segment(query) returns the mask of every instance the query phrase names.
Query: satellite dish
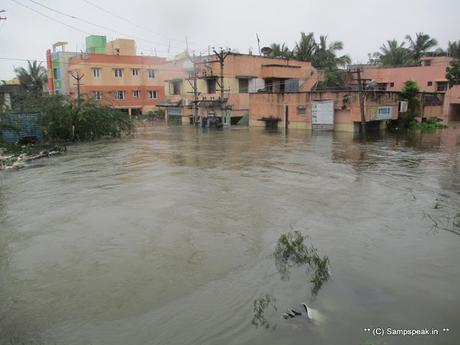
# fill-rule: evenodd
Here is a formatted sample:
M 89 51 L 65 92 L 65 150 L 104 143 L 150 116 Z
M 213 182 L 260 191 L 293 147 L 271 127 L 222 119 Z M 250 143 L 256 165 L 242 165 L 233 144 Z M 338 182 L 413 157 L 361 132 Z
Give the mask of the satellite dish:
M 270 56 L 272 52 L 272 48 L 268 47 L 263 47 L 261 50 L 262 54 L 265 56 Z

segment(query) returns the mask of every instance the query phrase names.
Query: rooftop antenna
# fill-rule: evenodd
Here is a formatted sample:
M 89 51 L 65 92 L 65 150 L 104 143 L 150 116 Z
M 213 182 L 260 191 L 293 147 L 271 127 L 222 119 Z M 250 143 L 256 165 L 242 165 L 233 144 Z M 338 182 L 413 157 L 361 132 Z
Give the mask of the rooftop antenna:
M 258 35 L 256 32 L 256 35 L 258 46 L 259 55 L 261 55 L 260 40 Z
M 0 20 L 7 20 L 7 17 L 0 16 Z M 2 13 L 6 12 L 6 10 L 0 10 L 0 13 Z
M 189 52 L 188 42 L 188 39 L 186 35 L 185 37 L 186 48 L 186 52 L 187 56 Z

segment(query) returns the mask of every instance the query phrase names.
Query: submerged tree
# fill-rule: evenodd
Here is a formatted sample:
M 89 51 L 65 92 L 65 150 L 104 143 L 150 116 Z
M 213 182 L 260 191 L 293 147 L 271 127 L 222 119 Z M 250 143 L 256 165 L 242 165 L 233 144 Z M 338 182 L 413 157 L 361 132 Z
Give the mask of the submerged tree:
M 294 231 L 280 236 L 274 254 L 275 260 L 275 264 L 283 280 L 289 279 L 290 269 L 295 266 L 307 266 L 312 272 L 313 276 L 310 282 L 313 283 L 312 292 L 313 294 L 317 294 L 322 285 L 330 278 L 329 269 L 329 258 L 326 256 L 323 257 L 319 256 L 317 249 L 312 246 L 308 247 L 305 243 L 306 238 L 298 231 Z
M 30 94 L 34 96 L 41 96 L 47 81 L 47 72 L 45 68 L 41 64 L 36 61 L 27 61 L 28 64 L 27 69 L 20 67 L 16 68 L 15 72 L 22 88 L 23 88 L 25 92 Z

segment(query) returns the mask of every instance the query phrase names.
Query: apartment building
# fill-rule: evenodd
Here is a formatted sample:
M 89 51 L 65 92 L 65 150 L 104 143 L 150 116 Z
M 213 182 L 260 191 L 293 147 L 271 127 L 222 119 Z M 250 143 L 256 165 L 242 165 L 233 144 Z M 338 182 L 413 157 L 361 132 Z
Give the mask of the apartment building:
M 151 56 L 137 55 L 135 41 L 128 39 L 119 39 L 111 41 L 107 41 L 105 36 L 97 36 L 93 35 L 86 38 L 86 47 L 85 52 L 75 53 L 65 53 L 63 41 L 53 45 L 53 50 L 61 46 L 61 51 L 48 52 L 48 67 L 50 72 L 49 87 L 50 93 L 68 95 L 77 98 L 77 76 L 80 80 L 80 97 L 94 100 L 123 110 L 131 114 L 139 114 L 153 110 L 164 96 L 164 69 L 165 58 Z
M 447 122 L 452 121 L 460 121 L 460 86 L 448 87 L 448 82 L 446 78 L 446 69 L 449 65 L 452 58 L 444 56 L 426 56 L 421 59 L 421 66 L 387 67 L 365 66 L 363 70 L 362 77 L 365 79 L 376 81 L 380 91 L 401 91 L 404 85 L 407 80 L 414 80 L 419 87 L 421 92 L 428 93 L 422 99 L 422 103 L 436 108 L 434 113 L 432 108 L 426 107 L 427 112 L 421 115 L 426 117 L 435 116 L 443 119 Z
M 260 91 L 280 93 L 311 90 L 318 81 L 318 72 L 312 67 L 310 62 L 300 61 L 289 59 L 234 53 L 229 53 L 225 58 L 223 66 L 223 80 L 224 98 L 226 110 L 234 123 L 250 112 L 249 95 Z M 173 62 L 169 62 L 170 78 L 165 81 L 165 98 L 160 105 L 165 107 L 169 116 L 180 116 L 186 124 L 192 116 L 192 103 L 194 87 L 193 72 L 193 64 L 190 59 L 184 58 Z M 198 116 L 206 116 L 219 113 L 221 105 L 221 65 L 216 55 L 210 55 L 196 59 L 197 78 L 196 82 L 198 97 Z M 176 69 L 175 73 L 171 72 Z

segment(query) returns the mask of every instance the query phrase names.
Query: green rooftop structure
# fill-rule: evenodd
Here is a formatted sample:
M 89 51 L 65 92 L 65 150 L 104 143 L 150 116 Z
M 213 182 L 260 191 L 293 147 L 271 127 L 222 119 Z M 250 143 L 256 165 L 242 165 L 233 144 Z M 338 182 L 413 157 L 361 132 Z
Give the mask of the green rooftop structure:
M 105 54 L 106 52 L 106 47 L 107 41 L 106 36 L 92 35 L 86 37 L 86 52 L 88 53 Z

